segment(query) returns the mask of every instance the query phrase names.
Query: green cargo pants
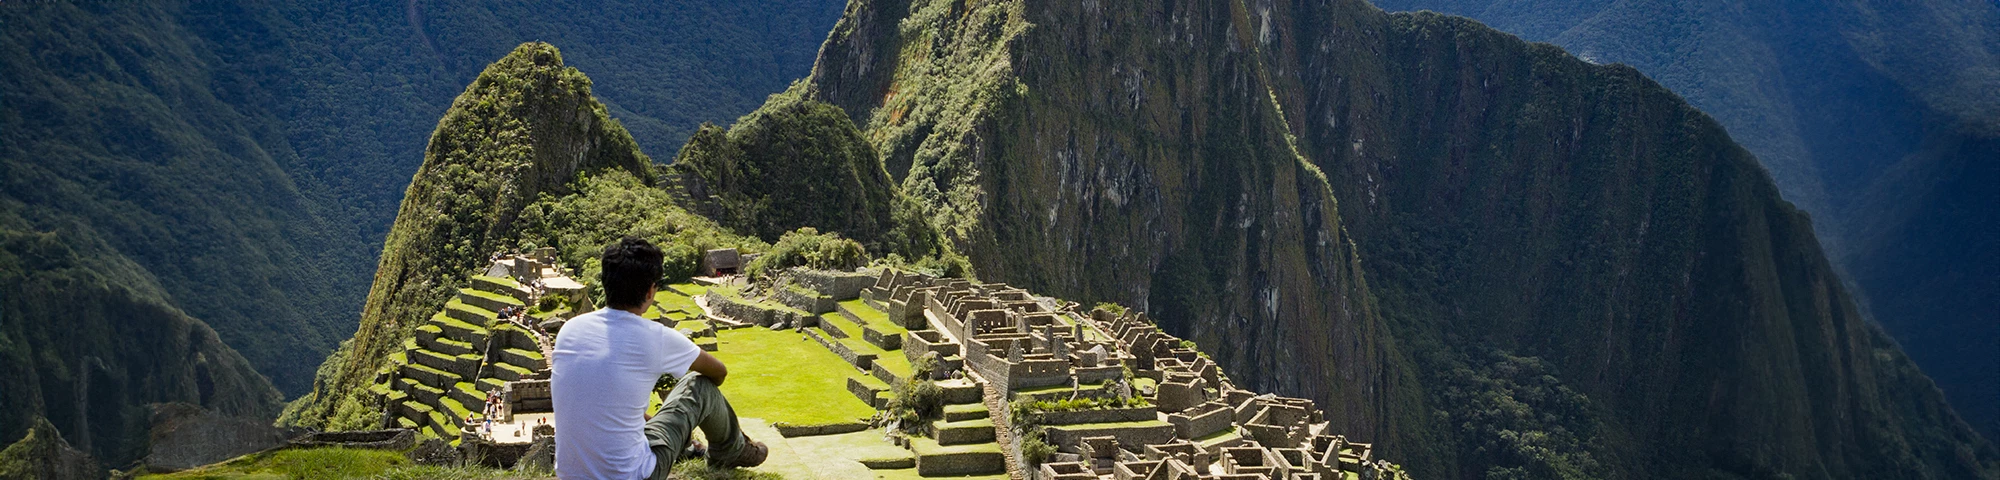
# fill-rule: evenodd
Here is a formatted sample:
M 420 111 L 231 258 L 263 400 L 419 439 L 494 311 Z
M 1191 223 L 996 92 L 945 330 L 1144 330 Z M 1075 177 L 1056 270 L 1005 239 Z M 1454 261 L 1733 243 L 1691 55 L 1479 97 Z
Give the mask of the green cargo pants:
M 699 426 L 707 438 L 707 461 L 712 467 L 737 458 L 749 443 L 741 430 L 735 413 L 714 381 L 692 372 L 680 379 L 665 398 L 657 413 L 646 422 L 645 433 L 651 450 L 656 457 L 658 464 L 651 478 L 655 480 L 665 480 L 686 449 L 694 429 Z

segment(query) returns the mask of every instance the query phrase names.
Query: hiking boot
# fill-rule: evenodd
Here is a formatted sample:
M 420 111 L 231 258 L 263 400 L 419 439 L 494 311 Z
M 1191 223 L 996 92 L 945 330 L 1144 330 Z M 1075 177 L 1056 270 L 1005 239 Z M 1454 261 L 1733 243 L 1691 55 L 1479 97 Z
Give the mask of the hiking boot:
M 746 438 L 746 445 L 736 458 L 721 466 L 725 468 L 744 468 L 755 467 L 762 464 L 768 456 L 768 448 L 762 443 Z

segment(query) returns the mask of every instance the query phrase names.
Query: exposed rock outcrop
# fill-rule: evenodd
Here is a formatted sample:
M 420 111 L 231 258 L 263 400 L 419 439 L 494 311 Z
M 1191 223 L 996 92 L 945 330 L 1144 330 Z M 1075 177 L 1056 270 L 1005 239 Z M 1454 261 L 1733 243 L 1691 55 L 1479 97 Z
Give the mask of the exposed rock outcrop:
M 150 472 L 171 472 L 223 461 L 238 456 L 284 445 L 290 436 L 286 430 L 272 426 L 267 419 L 237 417 L 219 414 L 194 405 L 182 403 L 151 404 L 152 422 L 149 445 L 151 449 L 143 461 Z
M 105 477 L 106 471 L 89 454 L 71 446 L 54 426 L 44 419 L 36 418 L 25 437 L 0 451 L 0 478 L 28 480 L 95 480 Z

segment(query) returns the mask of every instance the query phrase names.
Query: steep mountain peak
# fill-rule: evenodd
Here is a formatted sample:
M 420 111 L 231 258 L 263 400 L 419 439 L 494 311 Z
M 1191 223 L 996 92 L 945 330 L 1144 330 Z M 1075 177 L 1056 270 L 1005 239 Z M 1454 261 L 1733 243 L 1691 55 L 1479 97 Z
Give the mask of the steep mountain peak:
M 760 109 L 744 116 L 727 130 L 706 123 L 690 139 L 675 158 L 671 171 L 697 209 L 727 226 L 774 243 L 785 233 L 808 225 L 822 231 L 837 232 L 861 242 L 879 254 L 896 253 L 912 258 L 936 254 L 941 242 L 912 202 L 895 188 L 873 146 L 837 106 L 813 99 L 803 83 L 772 96 Z
M 547 43 L 529 42 L 487 67 L 452 104 L 433 133 L 423 164 L 411 182 L 386 244 L 356 338 L 334 353 L 320 369 L 313 393 L 292 404 L 283 420 L 306 425 L 355 428 L 376 420 L 378 411 L 365 403 L 366 385 L 388 352 L 456 290 L 461 278 L 496 250 L 518 247 L 518 220 L 524 208 L 544 195 L 565 195 L 578 176 L 619 169 L 649 184 L 653 176 L 651 162 L 626 131 L 591 94 L 591 81 L 576 69 L 565 66 L 558 50 Z

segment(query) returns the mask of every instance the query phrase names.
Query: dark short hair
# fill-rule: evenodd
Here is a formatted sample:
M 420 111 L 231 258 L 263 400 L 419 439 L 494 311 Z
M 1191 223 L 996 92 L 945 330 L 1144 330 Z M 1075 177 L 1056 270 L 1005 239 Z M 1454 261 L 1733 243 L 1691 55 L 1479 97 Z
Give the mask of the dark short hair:
M 646 294 L 662 277 L 664 256 L 661 250 L 646 240 L 637 237 L 627 236 L 605 247 L 602 254 L 600 280 L 608 306 L 617 309 L 633 308 L 644 304 Z

